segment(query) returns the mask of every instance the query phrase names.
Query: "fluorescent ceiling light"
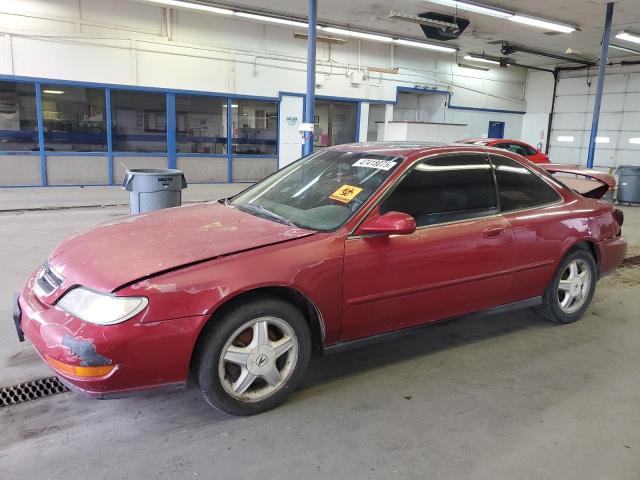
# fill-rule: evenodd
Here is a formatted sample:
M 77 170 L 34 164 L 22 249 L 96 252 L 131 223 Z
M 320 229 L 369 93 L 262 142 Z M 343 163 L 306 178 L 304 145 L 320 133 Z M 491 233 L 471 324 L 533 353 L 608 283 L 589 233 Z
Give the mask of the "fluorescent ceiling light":
M 463 1 L 451 0 L 424 0 L 429 2 L 454 8 L 461 10 L 502 18 L 512 17 L 513 13 L 488 6 L 472 3 L 468 3 Z
M 234 11 L 233 10 L 196 3 L 178 0 L 146 0 L 147 2 L 173 7 L 204 11 L 214 13 L 226 15 L 233 15 Z
M 440 51 L 450 53 L 456 52 L 455 48 L 438 45 L 420 42 L 408 40 L 400 39 L 393 40 L 396 44 L 410 47 L 421 48 L 436 51 Z
M 479 62 L 500 65 L 499 61 L 481 57 L 480 56 L 470 55 L 465 55 L 463 58 L 466 60 L 476 61 Z
M 617 34 L 615 38 L 626 41 L 636 43 L 640 43 L 640 35 L 632 34 L 628 32 L 622 31 Z
M 373 34 L 355 31 L 332 27 L 320 27 L 318 28 L 326 32 L 341 35 L 343 35 L 351 37 L 383 42 L 389 43 L 393 41 L 391 37 Z
M 640 144 L 640 137 L 631 137 L 628 142 L 631 144 Z
M 342 45 L 347 41 L 346 39 L 327 37 L 328 36 L 316 35 L 316 41 L 320 43 L 324 43 Z M 306 40 L 309 38 L 307 33 L 296 32 L 293 36 L 297 39 L 301 39 Z
M 369 72 L 385 73 L 392 74 L 398 74 L 400 68 L 396 67 L 392 68 L 382 67 L 372 66 L 368 66 L 366 67 Z
M 610 142 L 610 138 L 608 137 L 596 137 L 595 142 L 598 143 L 608 143 Z
M 575 138 L 574 136 L 558 136 L 557 139 L 558 142 L 574 142 Z
M 307 23 L 300 22 L 282 18 L 266 16 L 243 12 L 235 12 L 236 16 L 260 21 L 280 24 L 298 27 L 303 28 L 308 28 Z
M 610 48 L 616 49 L 622 51 L 630 53 L 637 55 L 640 55 L 640 50 L 635 49 L 621 46 L 619 45 L 614 44 L 610 44 Z
M 570 33 L 576 30 L 576 28 L 572 26 L 567 25 L 549 21 L 516 14 L 512 16 L 508 17 L 508 20 L 544 29 L 548 31 L 555 31 L 563 33 Z
M 42 93 L 49 94 L 60 95 L 65 93 L 64 91 L 60 90 L 44 89 L 46 90 L 42 90 Z
M 457 63 L 458 67 L 461 68 L 477 70 L 482 71 L 489 71 L 490 69 L 486 67 L 479 66 L 461 63 Z M 480 142 L 475 142 L 478 143 L 482 143 Z

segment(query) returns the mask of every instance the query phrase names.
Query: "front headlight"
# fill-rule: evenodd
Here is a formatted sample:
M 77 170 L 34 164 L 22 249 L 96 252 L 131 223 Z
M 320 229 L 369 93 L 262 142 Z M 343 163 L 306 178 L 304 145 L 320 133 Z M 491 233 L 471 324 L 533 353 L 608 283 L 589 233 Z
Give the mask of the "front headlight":
M 146 297 L 119 297 L 107 294 L 99 293 L 82 287 L 78 287 L 69 291 L 57 302 L 57 306 L 66 312 L 84 321 L 99 325 L 111 325 L 123 322 L 134 316 L 146 308 L 148 301 Z

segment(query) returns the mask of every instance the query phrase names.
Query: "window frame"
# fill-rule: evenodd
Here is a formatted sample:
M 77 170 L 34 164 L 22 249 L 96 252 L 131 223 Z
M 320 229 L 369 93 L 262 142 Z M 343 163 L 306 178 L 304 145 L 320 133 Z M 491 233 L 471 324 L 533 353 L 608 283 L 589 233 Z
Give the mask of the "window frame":
M 415 160 L 402 172 L 400 176 L 391 182 L 386 188 L 377 200 L 373 199 L 373 204 L 369 207 L 361 209 L 362 215 L 350 232 L 347 238 L 357 238 L 369 236 L 377 234 L 355 235 L 355 233 L 362 223 L 368 219 L 373 211 L 386 201 L 390 195 L 394 192 L 397 187 L 415 168 L 419 164 L 429 159 L 462 154 L 484 156 L 489 164 L 496 198 L 496 213 L 465 219 L 456 220 L 428 225 L 416 226 L 416 232 L 424 229 L 474 221 L 479 219 L 492 218 L 501 215 L 501 209 L 497 184 L 497 180 L 494 169 L 487 152 L 463 151 L 456 151 L 454 152 L 447 152 L 435 153 L 423 156 Z
M 44 144 L 40 134 L 41 127 L 39 122 L 41 107 L 38 100 L 39 96 L 37 82 L 33 81 L 22 81 L 17 79 L 5 78 L 5 76 L 0 76 L 0 83 L 12 84 L 16 95 L 16 112 L 19 112 L 20 96 L 17 90 L 18 85 L 27 85 L 33 89 L 33 99 L 34 112 L 35 128 L 32 130 L 23 130 L 19 124 L 17 130 L 8 130 L 19 136 L 26 132 L 29 136 L 33 135 L 33 147 L 21 149 L 4 149 L 0 150 L 1 155 L 7 154 L 18 155 L 28 155 L 32 154 L 36 156 L 40 155 L 40 150 Z
M 498 205 L 500 214 L 503 215 L 527 211 L 562 204 L 565 200 L 563 195 L 558 190 L 549 180 L 545 175 L 541 175 L 534 170 L 507 155 L 491 152 L 487 152 L 488 159 L 491 165 L 492 169 L 498 197 Z M 543 181 L 547 186 L 553 190 L 558 198 L 556 201 L 529 207 L 506 211 L 503 211 L 500 199 L 500 187 L 497 178 L 496 171 L 496 167 L 492 161 L 492 156 L 496 156 L 503 157 L 519 164 L 523 168 L 524 168 Z
M 107 94 L 105 88 L 71 84 L 64 84 L 52 82 L 40 83 L 41 93 L 40 107 L 43 113 L 42 119 L 43 135 L 46 154 L 50 155 L 53 153 L 59 155 L 70 154 L 76 156 L 82 156 L 83 154 L 96 155 L 108 155 L 109 149 L 109 138 L 107 106 Z M 64 96 L 58 97 L 55 95 L 48 100 L 45 99 L 46 92 L 43 90 L 56 90 L 58 89 L 85 90 L 85 100 L 88 97 L 87 92 L 92 90 L 98 92 L 101 97 L 102 120 L 100 120 L 102 132 L 99 136 L 104 136 L 104 148 L 99 150 L 83 149 L 64 149 L 56 150 L 54 147 L 59 143 L 46 138 L 55 134 L 56 130 L 48 130 L 47 128 L 52 120 L 44 117 L 44 105 L 46 101 L 56 103 L 56 108 L 69 103 L 73 104 L 73 101 L 65 100 Z M 83 142 L 78 145 L 93 146 L 100 145 L 97 143 Z M 76 142 L 70 141 L 66 141 L 61 144 L 73 145 Z M 79 125 L 82 121 L 74 120 L 73 125 Z M 70 132 L 57 132 L 67 136 Z M 89 106 L 91 103 L 85 101 L 84 106 Z M 51 145 L 51 150 L 46 150 L 48 145 Z M 55 100 L 63 100 L 59 104 Z M 63 94 L 68 92 L 63 90 Z

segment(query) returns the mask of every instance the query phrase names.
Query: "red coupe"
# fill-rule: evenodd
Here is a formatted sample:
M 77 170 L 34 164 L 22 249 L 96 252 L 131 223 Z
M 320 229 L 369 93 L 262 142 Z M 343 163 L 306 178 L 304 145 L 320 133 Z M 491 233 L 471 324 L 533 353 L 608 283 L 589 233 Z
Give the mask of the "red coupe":
M 549 156 L 543 153 L 538 149 L 524 142 L 516 140 L 495 138 L 472 138 L 461 140 L 457 143 L 471 144 L 492 147 L 507 150 L 522 156 L 534 163 L 545 164 L 550 162 Z
M 99 225 L 62 242 L 25 285 L 16 304 L 14 318 L 19 335 L 27 337 L 47 364 L 72 388 L 92 397 L 118 396 L 154 387 L 179 388 L 192 378 L 209 404 L 222 411 L 239 415 L 261 412 L 281 403 L 303 377 L 312 351 L 334 352 L 367 343 L 427 323 L 478 312 L 534 307 L 542 317 L 564 324 L 580 319 L 591 302 L 599 278 L 615 269 L 625 257 L 626 241 L 621 235 L 622 213 L 609 202 L 580 195 L 540 168 L 511 152 L 474 145 L 360 144 L 328 148 L 293 163 L 231 199 L 164 210 Z

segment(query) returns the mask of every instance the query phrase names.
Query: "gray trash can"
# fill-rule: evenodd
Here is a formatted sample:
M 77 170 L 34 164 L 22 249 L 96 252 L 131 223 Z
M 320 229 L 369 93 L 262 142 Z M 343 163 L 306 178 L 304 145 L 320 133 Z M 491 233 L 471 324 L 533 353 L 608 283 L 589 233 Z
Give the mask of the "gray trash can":
M 129 192 L 129 199 L 130 213 L 133 214 L 143 213 L 159 209 L 181 206 L 181 190 L 187 187 L 187 183 L 182 171 L 173 169 L 134 169 L 126 171 L 121 187 Z
M 616 172 L 619 176 L 617 195 L 617 201 L 621 203 L 640 203 L 640 166 L 621 165 L 617 168 Z

